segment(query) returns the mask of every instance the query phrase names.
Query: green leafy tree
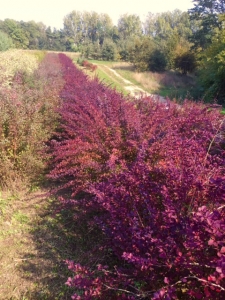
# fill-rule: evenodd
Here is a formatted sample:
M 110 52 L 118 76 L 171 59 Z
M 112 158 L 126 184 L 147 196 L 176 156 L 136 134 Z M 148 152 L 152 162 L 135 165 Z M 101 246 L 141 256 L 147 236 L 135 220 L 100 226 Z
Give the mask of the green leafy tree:
M 39 49 L 39 42 L 41 34 L 40 28 L 38 24 L 37 23 L 33 21 L 25 22 L 21 21 L 20 24 L 21 27 L 24 31 L 29 41 L 28 49 Z
M 137 70 L 138 71 L 145 71 L 149 70 L 149 64 L 150 58 L 152 54 L 156 48 L 156 45 L 153 39 L 149 37 L 143 36 L 145 37 L 135 37 L 128 47 L 129 55 L 129 61 L 133 63 L 133 64 Z
M 14 47 L 12 40 L 7 34 L 1 31 L 0 32 L 0 51 L 5 51 L 9 49 Z
M 102 45 L 105 39 L 111 38 L 111 34 L 114 26 L 113 25 L 112 19 L 110 18 L 108 14 L 100 14 L 100 25 L 98 29 L 99 31 L 99 43 Z
M 103 44 L 102 47 L 102 49 L 101 56 L 103 60 L 112 61 L 116 60 L 118 56 L 118 53 L 116 45 L 112 40 L 108 39 L 106 39 Z
M 158 46 L 159 44 L 160 50 L 161 48 L 166 58 L 167 66 L 168 69 L 173 69 L 174 67 L 174 63 L 176 54 L 176 50 L 179 44 L 180 38 L 177 32 L 173 32 L 168 38 L 167 40 L 163 40 L 159 41 Z
M 94 42 L 99 41 L 100 44 L 103 44 L 104 40 L 104 39 L 109 38 L 110 34 L 110 30 L 112 29 L 113 25 L 111 18 L 106 14 L 99 14 L 95 12 L 91 12 L 88 16 L 88 23 L 87 21 L 88 29 L 88 36 L 90 40 L 94 43 Z
M 165 70 L 167 63 L 165 55 L 159 49 L 155 49 L 150 55 L 148 62 L 148 70 L 155 72 L 160 72 L 165 71 Z
M 112 19 L 106 14 L 99 14 L 95 12 L 86 12 L 72 11 L 71 13 L 64 17 L 64 30 L 67 37 L 74 39 L 74 44 L 78 45 L 86 43 L 89 41 L 93 43 L 97 41 L 103 44 L 105 38 L 109 38 L 113 27 Z
M 132 42 L 129 40 L 121 40 L 120 43 L 117 44 L 118 51 L 120 56 L 120 59 L 123 61 L 129 61 L 130 57 L 129 52 L 129 44 Z
M 48 45 L 47 41 L 46 30 L 47 28 L 45 24 L 41 22 L 39 22 L 37 23 L 38 29 L 40 34 L 38 43 L 39 45 L 39 49 L 48 49 L 47 45 Z
M 91 41 L 87 41 L 82 45 L 81 50 L 81 55 L 83 58 L 92 59 L 93 57 L 92 58 L 93 50 L 93 43 L 89 42 Z
M 118 29 L 121 39 L 127 39 L 132 37 L 133 36 L 138 36 L 142 35 L 142 26 L 141 22 L 140 17 L 136 15 L 133 15 L 123 14 L 118 21 Z
M 158 45 L 160 46 L 158 46 L 164 54 L 166 58 L 167 64 L 167 69 L 174 69 L 176 68 L 175 63 L 176 58 L 179 57 L 185 53 L 190 51 L 191 47 L 191 46 L 190 42 L 186 39 L 182 37 L 181 38 L 176 30 L 175 30 L 171 36 L 165 41 L 160 41 Z
M 83 35 L 82 21 L 83 17 L 82 18 L 82 13 L 74 10 L 75 11 L 73 11 L 64 17 L 64 30 L 67 36 L 73 39 L 74 44 L 78 44 L 81 43 Z
M 94 43 L 93 42 L 92 51 L 92 55 L 93 59 L 97 59 L 95 60 L 101 59 L 102 55 L 101 54 L 101 46 L 99 42 L 98 41 Z
M 24 49 L 28 48 L 29 42 L 29 40 L 25 30 L 24 31 L 20 24 L 20 23 L 14 20 L 10 19 L 5 19 L 1 25 L 1 27 L 0 29 L 9 35 L 12 40 L 14 44 L 17 48 L 24 48 Z
M 156 35 L 156 21 L 159 15 L 160 14 L 154 14 L 150 12 L 149 12 L 147 16 L 143 25 L 144 33 L 145 35 L 155 37 Z
M 199 47 L 204 50 L 212 42 L 212 38 L 214 34 L 214 28 L 220 28 L 219 15 L 225 13 L 225 0 L 193 0 L 194 7 L 188 11 L 192 21 L 196 21 L 192 39 L 191 40 L 194 44 L 196 48 Z
M 89 39 L 92 43 L 97 41 L 98 39 L 99 41 L 101 27 L 101 23 L 100 21 L 99 14 L 95 12 L 91 12 L 89 13 L 88 14 L 87 24 L 88 28 L 88 37 Z
M 58 30 L 55 28 L 54 27 L 52 34 L 52 49 L 56 51 L 66 51 L 66 38 L 63 30 Z
M 117 26 L 113 26 L 110 31 L 110 38 L 114 41 L 112 42 L 119 43 L 120 43 L 120 35 L 118 29 L 118 27 Z
M 189 16 L 188 13 L 181 11 L 177 9 L 171 12 L 157 13 L 159 14 L 148 13 L 148 14 L 144 23 L 144 33 L 158 39 L 158 40 L 163 39 L 167 39 L 175 32 L 177 32 L 179 36 L 186 39 L 191 35 L 190 22 Z
M 212 39 L 211 45 L 202 53 L 200 62 L 199 78 L 200 83 L 204 90 L 204 99 L 207 101 L 212 101 L 215 99 L 217 99 L 219 103 L 225 105 L 225 84 L 224 86 L 225 78 L 225 29 L 222 29 L 217 31 L 217 32 Z M 220 21 L 225 21 L 225 15 L 220 16 Z
M 192 33 L 190 25 L 191 25 L 190 20 L 188 13 L 176 9 L 175 11 L 155 14 L 149 13 L 144 24 L 144 31 L 145 35 L 151 36 L 154 40 L 156 44 L 156 49 L 160 49 L 160 55 L 165 57 L 162 61 L 166 61 L 166 69 L 175 69 L 175 59 L 182 49 L 182 53 L 190 49 L 190 44 L 188 40 Z M 157 50 L 155 54 L 156 59 L 159 53 Z
M 170 24 L 166 18 L 166 15 L 164 14 L 160 14 L 162 15 L 159 15 L 156 21 L 156 30 L 155 34 L 158 40 L 159 39 L 166 39 L 172 34 L 173 30 L 170 25 Z

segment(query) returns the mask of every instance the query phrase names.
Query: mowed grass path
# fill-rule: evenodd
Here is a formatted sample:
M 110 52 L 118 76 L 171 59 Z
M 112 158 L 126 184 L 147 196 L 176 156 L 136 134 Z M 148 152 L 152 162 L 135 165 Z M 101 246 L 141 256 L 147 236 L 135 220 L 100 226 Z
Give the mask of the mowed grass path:
M 65 284 L 70 274 L 65 263 L 65 259 L 73 259 L 78 262 L 83 263 L 87 261 L 87 253 L 96 242 L 96 238 L 93 232 L 87 230 L 85 223 L 75 221 L 71 219 L 67 212 L 57 213 L 57 204 L 48 194 L 45 190 L 40 190 L 32 193 L 6 194 L 8 193 L 1 194 L 0 201 L 0 300 L 16 300 L 61 299 L 71 299 L 72 292 Z
M 50 200 L 47 197 L 45 192 L 42 191 L 29 194 L 9 195 L 5 194 L 1 196 L 0 203 L 1 216 L 0 223 L 0 250 L 0 299 L 60 299 L 60 295 L 65 296 L 61 299 L 66 299 L 65 292 L 62 288 L 62 283 L 66 278 L 61 278 L 62 272 L 58 273 L 61 267 L 63 270 L 65 267 L 62 263 L 63 255 L 62 250 L 65 246 L 63 241 L 66 237 L 60 229 L 55 218 L 53 218 Z

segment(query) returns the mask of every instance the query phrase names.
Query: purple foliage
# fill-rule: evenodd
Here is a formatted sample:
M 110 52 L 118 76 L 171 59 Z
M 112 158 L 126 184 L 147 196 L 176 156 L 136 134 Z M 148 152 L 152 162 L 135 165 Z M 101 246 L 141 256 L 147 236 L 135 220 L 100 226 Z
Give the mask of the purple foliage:
M 171 102 L 160 103 L 150 98 L 130 101 L 115 91 L 104 86 L 96 79 L 90 81 L 82 72 L 78 70 L 66 56 L 60 55 L 65 83 L 61 96 L 64 101 L 59 111 L 62 118 L 62 131 L 51 145 L 53 168 L 49 176 L 61 183 L 59 190 L 70 190 L 71 200 L 66 199 L 64 203 L 85 208 L 89 205 L 102 212 L 95 220 L 106 236 L 107 245 L 121 262 L 121 266 L 111 270 L 101 266 L 96 271 L 68 261 L 69 268 L 75 273 L 74 278 L 69 278 L 67 284 L 79 290 L 72 299 L 224 299 L 225 295 L 225 173 L 225 153 L 224 149 L 225 125 L 224 119 L 218 110 L 199 103 L 185 101 L 181 106 Z M 92 196 L 82 201 L 76 201 L 76 195 L 80 190 Z
M 62 54 L 60 57 L 62 63 L 65 85 L 60 97 L 64 100 L 59 112 L 62 118 L 62 131 L 52 143 L 55 169 L 54 167 L 49 176 L 53 179 L 62 180 L 62 185 L 60 188 L 66 190 L 71 189 L 74 195 L 81 190 L 86 189 L 90 182 L 97 181 L 103 176 L 109 173 L 112 166 L 116 164 L 119 169 L 123 166 L 124 161 L 133 159 L 137 152 L 138 142 L 141 138 L 142 134 L 140 127 L 138 115 L 140 113 L 135 109 L 133 104 L 127 101 L 119 93 L 100 84 L 97 78 L 91 82 L 80 70 L 75 68 L 72 62 L 69 58 Z

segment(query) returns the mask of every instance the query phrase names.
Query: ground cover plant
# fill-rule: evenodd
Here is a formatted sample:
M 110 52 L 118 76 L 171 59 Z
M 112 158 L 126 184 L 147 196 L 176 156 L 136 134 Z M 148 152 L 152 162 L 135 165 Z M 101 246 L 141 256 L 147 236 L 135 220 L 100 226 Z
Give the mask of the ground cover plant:
M 225 120 L 216 105 L 207 106 L 201 103 L 194 103 L 187 100 L 181 105 L 167 101 L 160 103 L 149 97 L 138 99 L 127 98 L 100 83 L 97 78 L 91 80 L 73 65 L 72 61 L 61 53 L 59 57 L 62 65 L 65 84 L 61 94 L 62 104 L 58 111 L 62 122 L 58 132 L 49 144 L 48 152 L 51 158 L 49 177 L 58 184 L 54 191 L 59 194 L 63 209 L 67 209 L 74 214 L 74 219 L 82 221 L 84 215 L 92 216 L 89 220 L 90 229 L 98 225 L 105 237 L 102 249 L 103 257 L 107 253 L 107 260 L 87 266 L 68 260 L 68 265 L 73 275 L 68 279 L 67 284 L 75 290 L 72 299 L 223 299 L 225 295 L 225 221 L 224 150 Z

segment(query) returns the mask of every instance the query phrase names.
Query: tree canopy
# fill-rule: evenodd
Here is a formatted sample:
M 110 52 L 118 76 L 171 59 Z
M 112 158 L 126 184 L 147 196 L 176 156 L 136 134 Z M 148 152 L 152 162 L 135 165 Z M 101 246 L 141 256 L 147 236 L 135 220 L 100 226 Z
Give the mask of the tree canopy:
M 14 47 L 12 40 L 7 34 L 1 31 L 0 32 L 0 51 L 5 51 L 9 49 Z
M 109 15 L 101 13 L 74 10 L 65 16 L 63 22 L 63 28 L 59 30 L 55 28 L 48 27 L 43 23 L 32 21 L 27 22 L 10 19 L 0 20 L 0 52 L 12 47 L 26 49 L 41 49 L 61 51 L 79 51 L 84 59 L 113 60 L 122 60 L 131 62 L 137 71 L 145 71 L 160 72 L 166 70 L 173 70 L 185 75 L 194 71 L 198 78 L 202 97 L 206 99 L 217 99 L 221 103 L 225 104 L 225 93 L 224 89 L 225 71 L 224 63 L 225 59 L 224 51 L 225 45 L 224 39 L 225 7 L 225 0 L 193 0 L 193 8 L 185 12 L 178 10 L 154 14 L 149 12 L 143 22 L 137 14 L 125 14 L 120 16 L 118 24 L 114 25 Z

